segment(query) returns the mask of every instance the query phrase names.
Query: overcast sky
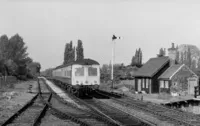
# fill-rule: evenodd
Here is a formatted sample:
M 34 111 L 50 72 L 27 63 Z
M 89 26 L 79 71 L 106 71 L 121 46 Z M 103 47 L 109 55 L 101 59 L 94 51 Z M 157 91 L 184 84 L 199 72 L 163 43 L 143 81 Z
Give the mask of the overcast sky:
M 22 36 L 28 48 L 29 55 L 36 61 L 41 63 L 43 70 L 50 67 L 54 67 L 63 63 L 63 57 L 65 44 L 71 40 L 76 44 L 78 39 L 83 40 L 84 52 L 85 57 L 94 59 L 100 62 L 100 64 L 109 63 L 111 59 L 111 38 L 113 34 L 123 37 L 123 39 L 116 41 L 116 62 L 119 63 L 130 64 L 132 57 L 135 53 L 136 48 L 141 48 L 143 53 L 143 62 L 146 62 L 150 57 L 155 57 L 158 52 L 159 48 L 163 47 L 167 48 L 170 47 L 172 42 L 176 44 L 193 44 L 200 48 L 200 1 L 188 0 L 117 0 L 40 0 L 2 0 L 0 3 L 0 35 L 7 34 L 9 37 L 17 33 Z

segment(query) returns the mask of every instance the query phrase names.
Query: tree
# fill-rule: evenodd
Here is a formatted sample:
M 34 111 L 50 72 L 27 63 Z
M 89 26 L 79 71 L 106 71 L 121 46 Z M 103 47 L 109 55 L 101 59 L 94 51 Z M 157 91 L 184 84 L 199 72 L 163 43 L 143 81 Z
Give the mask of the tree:
M 32 60 L 29 56 L 28 58 L 27 47 L 25 46 L 25 42 L 24 42 L 22 37 L 18 34 L 16 34 L 9 39 L 8 38 L 6 35 L 2 35 L 0 38 L 0 58 L 2 63 L 5 68 L 4 69 L 6 68 L 7 72 L 6 73 L 4 72 L 4 75 L 10 74 L 11 75 L 17 75 L 19 70 L 18 69 L 19 66 L 23 66 L 33 61 Z
M 133 56 L 131 62 L 131 66 L 135 66 L 140 67 L 142 66 L 142 52 L 140 48 L 137 50 L 136 48 L 135 56 Z
M 135 56 L 133 56 L 131 62 L 130 66 L 131 65 L 132 66 L 136 66 L 137 64 L 137 60 Z
M 142 52 L 140 48 L 139 47 L 138 54 L 138 65 L 142 65 Z
M 64 56 L 64 60 L 63 64 L 65 64 L 69 63 L 69 53 L 70 47 L 69 43 L 66 43 L 65 47 Z
M 49 68 L 41 72 L 41 75 L 44 76 L 52 77 L 52 74 L 53 68 Z
M 176 59 L 175 59 L 177 63 L 180 63 L 179 55 L 179 51 L 177 49 L 176 54 Z
M 180 62 L 183 63 L 184 61 L 184 55 L 182 51 L 180 57 Z
M 73 47 L 73 44 L 71 40 L 70 43 L 66 43 L 65 47 L 64 56 L 64 60 L 63 64 L 65 64 L 75 61 L 75 47 Z
M 33 62 L 27 65 L 27 70 L 28 68 L 29 72 L 28 74 L 33 77 L 37 77 L 40 73 L 41 66 L 40 63 L 36 62 Z
M 159 54 L 157 54 L 158 57 L 162 57 L 165 56 L 165 51 L 162 47 L 161 49 L 160 47 Z
M 81 40 L 78 40 L 78 44 L 76 49 L 77 59 L 75 60 L 80 60 L 84 59 L 84 51 L 83 47 L 82 42 Z
M 7 56 L 6 57 L 7 51 L 6 53 L 7 49 L 6 48 L 9 41 L 8 37 L 6 36 L 8 35 L 2 35 L 0 38 L 0 59 L 1 59 L 5 60 Z
M 189 68 L 191 68 L 192 62 L 191 56 L 191 52 L 190 48 L 188 48 L 187 57 L 187 64 Z
M 8 70 L 8 74 L 11 75 L 17 75 L 18 73 L 17 72 L 18 66 L 13 60 L 9 59 L 10 60 L 6 60 L 5 63 L 6 66 Z
M 27 51 L 27 47 L 26 47 L 22 37 L 17 34 L 13 36 L 9 39 L 9 43 L 7 45 L 7 51 L 8 53 L 7 58 L 12 60 L 17 63 L 17 62 L 21 62 L 20 61 L 25 59 L 25 57 L 26 59 L 28 55 Z
M 70 41 L 69 54 L 69 62 L 71 62 L 75 61 L 75 51 L 73 46 L 73 42 L 71 41 Z

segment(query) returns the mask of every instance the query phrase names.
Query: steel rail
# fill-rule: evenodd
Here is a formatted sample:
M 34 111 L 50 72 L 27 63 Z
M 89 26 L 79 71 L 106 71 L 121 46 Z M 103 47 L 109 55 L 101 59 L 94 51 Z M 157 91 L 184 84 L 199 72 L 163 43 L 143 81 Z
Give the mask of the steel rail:
M 157 126 L 157 124 L 155 124 L 155 123 L 140 117 L 136 116 L 133 115 L 127 112 L 117 108 L 111 105 L 109 105 L 95 98 L 93 99 L 97 102 L 101 102 L 100 103 L 106 106 L 110 106 L 109 107 L 114 109 L 120 112 L 125 113 L 130 116 L 134 118 L 138 119 L 138 122 L 139 120 L 142 124 L 140 125 L 145 126 L 143 125 L 152 126 Z
M 105 122 L 110 125 L 116 126 L 120 126 L 123 125 L 118 122 L 112 119 L 108 116 L 101 112 L 95 108 L 91 106 L 87 103 L 73 95 L 69 93 L 68 94 L 68 95 L 83 105 L 84 105 L 92 111 L 86 110 L 82 110 L 84 109 L 80 110 L 91 114 L 96 118 Z M 79 110 L 81 109 L 79 108 L 78 108 Z
M 134 104 L 130 104 L 132 103 L 126 102 L 115 98 L 111 98 L 113 99 L 113 101 L 125 106 L 129 106 L 129 107 L 134 109 L 137 108 L 141 110 L 143 110 L 153 114 L 156 115 L 160 116 L 172 121 L 172 120 L 179 123 L 180 124 L 186 125 L 189 126 L 196 126 L 194 125 L 189 122 L 183 120 L 179 118 L 174 118 L 164 114 L 165 113 L 161 113 L 148 109 L 149 108 L 145 108 L 141 106 Z
M 39 95 L 39 93 L 37 94 L 30 100 L 20 109 L 15 113 L 1 125 L 4 126 L 5 126 L 13 122 L 22 112 L 26 111 L 27 108 L 32 105 L 35 100 L 36 100 Z
M 125 111 L 119 109 L 110 105 L 109 106 L 116 109 L 129 115 L 139 120 L 144 124 L 146 124 L 151 126 L 155 126 L 158 125 L 150 121 L 140 117 L 132 115 L 133 114 L 128 113 Z M 108 105 L 106 104 L 95 98 L 95 99 L 97 102 L 101 102 L 103 104 Z M 110 96 L 106 94 L 101 93 L 103 92 L 97 92 L 100 93 L 101 95 Z M 111 97 L 111 99 L 112 99 L 112 98 Z
M 178 115 L 182 114 L 181 115 L 185 116 L 185 118 L 190 117 L 194 118 L 198 118 L 200 121 L 200 117 L 194 114 L 187 112 L 186 112 L 172 108 L 166 107 L 168 106 L 160 105 L 155 103 L 151 103 L 150 101 L 150 103 L 146 102 L 144 102 L 137 100 L 132 99 L 128 97 L 125 98 L 133 102 L 137 102 L 139 104 L 148 104 L 154 107 L 156 107 L 163 110 L 164 111 L 168 111 L 169 113 L 169 111 L 173 113 L 177 113 Z
M 49 104 L 45 104 L 45 105 L 40 113 L 34 121 L 33 126 L 37 126 L 41 123 L 41 119 L 44 117 L 47 110 L 49 106 L 47 105 Z M 48 98 L 47 102 L 51 102 L 50 101 L 52 97 L 52 94 L 50 94 Z M 41 95 L 40 94 L 40 96 L 41 96 Z
M 59 118 L 64 119 L 68 119 L 76 123 L 81 125 L 82 126 L 90 126 L 90 125 L 82 121 L 81 121 L 75 117 L 70 115 L 66 113 L 64 113 L 59 110 L 55 108 L 51 105 L 50 101 L 45 101 L 44 98 L 43 99 L 41 95 L 42 100 L 51 110 L 51 114 L 52 114 Z M 49 90 L 50 90 L 52 94 L 56 94 L 57 93 L 53 92 L 51 88 L 47 85 L 46 85 Z

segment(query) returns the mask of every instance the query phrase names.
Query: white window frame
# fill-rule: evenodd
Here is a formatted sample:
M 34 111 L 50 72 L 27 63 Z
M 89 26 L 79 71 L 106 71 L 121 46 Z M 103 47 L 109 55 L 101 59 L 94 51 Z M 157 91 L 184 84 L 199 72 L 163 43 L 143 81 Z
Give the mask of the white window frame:
M 148 88 L 149 84 L 149 79 L 146 79 L 146 88 Z
M 143 77 L 142 82 L 142 88 L 145 88 L 145 79 Z
M 165 81 L 165 88 L 169 88 L 169 81 Z
M 162 80 L 160 80 L 160 88 L 164 88 L 164 81 Z

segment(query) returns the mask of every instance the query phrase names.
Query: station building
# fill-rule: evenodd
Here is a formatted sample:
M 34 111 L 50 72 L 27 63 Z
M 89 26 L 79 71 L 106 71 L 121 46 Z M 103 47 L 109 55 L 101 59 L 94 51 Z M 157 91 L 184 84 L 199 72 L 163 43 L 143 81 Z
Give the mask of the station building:
M 194 87 L 198 85 L 199 81 L 199 77 L 188 67 L 184 64 L 176 64 L 176 54 L 177 48 L 175 48 L 173 43 L 172 42 L 172 47 L 168 49 L 168 56 L 158 57 L 149 59 L 135 74 L 134 76 L 135 80 L 135 90 L 139 92 L 141 91 L 145 91 L 147 93 L 168 93 L 172 95 L 185 95 L 189 94 L 193 95 L 194 93 Z

